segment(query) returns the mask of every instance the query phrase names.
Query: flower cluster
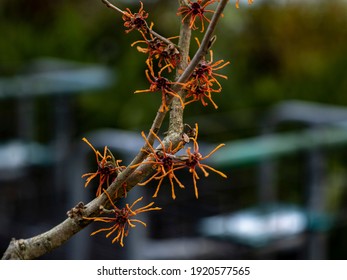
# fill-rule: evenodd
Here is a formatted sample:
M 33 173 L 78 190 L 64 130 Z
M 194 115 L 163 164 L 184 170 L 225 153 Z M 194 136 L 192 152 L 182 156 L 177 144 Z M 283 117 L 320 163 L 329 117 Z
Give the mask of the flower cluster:
M 160 148 L 156 149 L 149 143 L 144 133 L 142 131 L 142 136 L 145 140 L 150 150 L 146 151 L 148 155 L 148 160 L 138 164 L 131 166 L 131 168 L 136 168 L 140 165 L 145 164 L 150 164 L 154 166 L 156 172 L 148 179 L 138 185 L 146 185 L 153 180 L 159 180 L 157 187 L 153 197 L 157 197 L 160 188 L 164 178 L 168 178 L 171 186 L 172 198 L 175 199 L 176 197 L 174 189 L 175 183 L 176 182 L 180 188 L 185 188 L 184 186 L 175 174 L 175 171 L 182 169 L 188 169 L 192 175 L 195 194 L 196 198 L 198 198 L 197 180 L 200 179 L 197 172 L 197 168 L 201 169 L 205 177 L 210 176 L 206 169 L 208 169 L 216 173 L 225 178 L 227 177 L 225 174 L 201 162 L 208 158 L 219 149 L 224 146 L 224 144 L 220 144 L 204 157 L 199 150 L 199 146 L 197 141 L 198 133 L 198 125 L 196 124 L 194 131 L 194 135 L 188 138 L 193 142 L 193 150 L 189 146 L 183 155 L 175 155 L 182 147 L 182 142 L 174 149 L 171 142 L 166 149 L 164 144 L 156 134 L 152 130 L 151 132 L 160 143 Z
M 184 5 L 178 8 L 178 10 L 177 15 L 181 15 L 182 17 L 182 22 L 189 18 L 189 27 L 193 30 L 199 29 L 198 28 L 195 23 L 197 17 L 200 19 L 201 23 L 201 32 L 204 32 L 204 20 L 205 20 L 210 23 L 210 18 L 206 17 L 206 13 L 212 13 L 213 15 L 214 11 L 212 10 L 207 10 L 206 7 L 211 4 L 217 1 L 218 0 L 212 0 L 206 1 L 202 0 L 198 0 L 195 2 L 188 0 L 188 1 L 187 5 Z
M 136 90 L 135 93 L 151 92 L 161 92 L 161 103 L 160 112 L 165 112 L 169 110 L 169 102 L 173 97 L 178 98 L 183 108 L 184 106 L 193 102 L 200 101 L 204 107 L 211 103 L 215 109 L 219 108 L 212 98 L 212 94 L 221 92 L 221 84 L 218 82 L 217 77 L 227 79 L 227 76 L 215 72 L 231 63 L 223 60 L 213 61 L 213 50 L 209 52 L 210 56 L 209 60 L 204 57 L 196 67 L 188 81 L 184 83 L 179 83 L 171 81 L 162 75 L 164 70 L 170 72 L 175 69 L 181 60 L 181 54 L 179 48 L 171 41 L 179 36 L 166 38 L 156 33 L 153 29 L 154 24 L 147 25 L 148 13 L 144 10 L 144 6 L 141 1 L 138 12 L 132 12 L 128 7 L 124 12 L 106 0 L 101 0 L 114 10 L 122 13 L 122 17 L 127 33 L 134 30 L 138 30 L 143 39 L 135 41 L 131 46 L 136 46 L 137 50 L 148 55 L 146 62 L 148 67 L 145 71 L 146 77 L 150 84 L 149 89 L 140 90 Z M 182 17 L 182 22 L 189 21 L 189 27 L 193 30 L 199 29 L 203 33 L 205 29 L 205 22 L 210 23 L 210 19 L 205 14 L 214 14 L 214 10 L 207 8 L 220 0 L 199 0 L 195 1 L 187 0 L 183 0 L 176 14 Z M 196 24 L 197 18 L 201 20 L 201 29 Z M 177 88 L 183 88 L 185 92 L 178 92 Z M 236 0 L 236 7 L 239 7 L 239 0 Z M 254 0 L 248 0 L 248 4 L 252 4 Z M 178 83 L 179 87 L 172 87 Z
M 127 33 L 134 30 L 138 30 L 143 38 L 143 40 L 138 40 L 131 44 L 131 46 L 137 45 L 137 50 L 148 55 L 146 62 L 148 68 L 145 72 L 150 85 L 149 89 L 135 91 L 135 93 L 148 92 L 154 92 L 159 91 L 162 95 L 162 105 L 160 109 L 161 112 L 168 111 L 167 99 L 169 95 L 179 98 L 182 106 L 184 107 L 184 103 L 181 97 L 170 87 L 175 83 L 170 81 L 166 78 L 161 76 L 162 72 L 166 69 L 169 73 L 175 68 L 181 60 L 181 55 L 176 45 L 171 40 L 179 38 L 178 36 L 167 38 L 165 38 L 153 31 L 153 23 L 148 27 L 146 20 L 148 17 L 148 13 L 144 10 L 142 1 L 140 2 L 141 6 L 138 12 L 134 13 L 128 8 L 124 11 L 121 10 L 107 1 L 108 0 L 103 0 L 109 7 L 122 13 L 122 17 L 124 21 L 124 25 L 127 29 Z M 157 74 L 155 74 L 153 63 L 156 59 L 159 69 Z
M 205 58 L 201 60 L 194 70 L 189 81 L 185 85 L 185 89 L 187 90 L 185 106 L 186 105 L 196 101 L 200 100 L 204 107 L 208 105 L 205 98 L 209 100 L 217 110 L 218 107 L 212 98 L 212 93 L 217 93 L 221 92 L 222 87 L 216 77 L 227 79 L 227 76 L 215 72 L 223 68 L 231 62 L 224 62 L 224 60 L 213 61 L 213 52 L 214 51 L 210 50 L 210 61 Z
M 104 153 L 102 154 L 97 150 L 93 146 L 86 138 L 81 139 L 90 146 L 94 152 L 96 157 L 97 167 L 97 171 L 95 172 L 87 173 L 82 175 L 82 178 L 87 177 L 85 187 L 87 187 L 91 180 L 98 176 L 99 176 L 99 184 L 97 189 L 96 196 L 99 196 L 102 192 L 103 185 L 106 183 L 107 187 L 108 187 L 110 183 L 117 177 L 118 173 L 122 171 L 126 167 L 118 165 L 123 161 L 121 160 L 116 160 L 110 150 L 105 145 L 104 149 Z
M 112 239 L 112 243 L 118 242 L 123 248 L 124 244 L 124 237 L 127 237 L 129 233 L 129 229 L 135 227 L 135 222 L 146 226 L 146 223 L 140 220 L 132 218 L 133 217 L 140 213 L 158 210 L 162 209 L 158 207 L 152 207 L 154 202 L 148 204 L 148 205 L 136 209 L 132 209 L 137 203 L 141 201 L 143 197 L 141 197 L 134 202 L 130 206 L 127 203 L 124 208 L 118 208 L 113 202 L 110 196 L 105 189 L 104 192 L 107 196 L 112 207 L 111 211 L 102 207 L 102 213 L 108 214 L 108 216 L 90 217 L 84 217 L 84 219 L 91 220 L 95 222 L 101 222 L 113 224 L 110 227 L 102 228 L 95 231 L 90 234 L 94 235 L 101 232 L 107 232 L 106 239 L 115 233 L 117 235 Z
M 148 18 L 148 14 L 143 8 L 143 4 L 144 3 L 140 2 L 141 7 L 137 13 L 132 13 L 130 9 L 128 8 L 127 7 L 126 11 L 121 12 L 123 13 L 122 19 L 124 20 L 124 26 L 127 28 L 126 33 L 128 33 L 136 29 L 137 30 L 147 33 L 148 29 L 147 23 L 146 20 Z
M 171 86 L 175 84 L 179 84 L 181 83 L 171 81 L 166 78 L 161 76 L 161 74 L 165 69 L 169 67 L 169 65 L 167 65 L 160 70 L 156 76 L 153 69 L 153 65 L 151 60 L 147 60 L 148 69 L 146 69 L 145 73 L 147 78 L 150 83 L 150 85 L 149 89 L 141 90 L 136 90 L 135 93 L 151 92 L 155 92 L 160 91 L 162 95 L 162 104 L 160 110 L 161 112 L 168 111 L 169 109 L 167 102 L 167 96 L 170 95 L 179 99 L 181 103 L 182 107 L 184 107 L 184 103 L 182 99 L 179 94 L 174 91 Z M 183 85 L 185 84 L 180 84 Z
M 196 67 L 188 82 L 185 84 L 184 88 L 186 91 L 185 100 L 185 105 L 189 104 L 193 102 L 200 101 L 203 106 L 207 106 L 210 101 L 216 110 L 218 107 L 212 98 L 212 93 L 221 92 L 221 86 L 216 77 L 216 76 L 227 79 L 227 76 L 216 73 L 215 71 L 219 70 L 230 63 L 223 60 L 219 60 L 213 63 L 213 53 L 210 49 L 210 60 L 203 58 Z M 201 32 L 204 32 L 204 21 L 210 22 L 210 18 L 206 17 L 206 13 L 214 13 L 214 11 L 206 9 L 206 7 L 219 0 L 211 0 L 207 1 L 199 0 L 194 2 L 189 0 L 186 4 L 183 4 L 179 7 L 177 15 L 182 15 L 182 23 L 189 18 L 189 27 L 193 30 L 199 29 L 198 28 L 195 23 L 197 18 L 200 18 L 201 24 Z M 196 39 L 199 47 L 200 47 L 200 42 Z
M 113 5 L 107 0 L 102 0 L 108 7 L 121 13 L 126 33 L 137 30 L 143 37 L 130 45 L 135 46 L 138 51 L 147 55 L 145 75 L 150 85 L 148 89 L 136 90 L 135 93 L 146 93 L 159 92 L 161 96 L 161 105 L 159 111 L 163 113 L 169 110 L 169 106 L 172 98 L 178 99 L 182 108 L 193 102 L 200 101 L 204 107 L 211 103 L 214 108 L 218 108 L 212 97 L 213 93 L 221 93 L 222 87 L 217 78 L 227 79 L 228 77 L 217 72 L 229 64 L 223 60 L 213 61 L 212 38 L 209 42 L 208 50 L 184 83 L 172 81 L 165 77 L 164 72 L 170 74 L 180 63 L 182 59 L 180 48 L 171 40 L 176 40 L 179 36 L 166 38 L 157 33 L 153 29 L 154 23 L 148 24 L 147 20 L 149 15 L 145 10 L 141 1 L 139 11 L 133 12 L 128 8 L 122 10 Z M 130 166 L 133 172 L 141 172 L 141 167 L 147 165 L 152 167 L 152 174 L 137 185 L 144 186 L 155 181 L 156 187 L 153 197 L 157 197 L 164 180 L 168 180 L 171 190 L 171 198 L 176 199 L 175 186 L 184 189 L 185 187 L 177 175 L 177 171 L 185 171 L 191 174 L 195 197 L 199 197 L 197 184 L 201 174 L 207 177 L 211 171 L 225 178 L 227 177 L 224 173 L 206 164 L 205 161 L 225 144 L 218 145 L 205 156 L 200 152 L 198 141 L 198 124 L 193 128 L 189 127 L 189 131 L 182 134 L 181 142 L 173 144 L 169 141 L 162 141 L 154 131 L 150 129 L 150 136 L 159 143 L 157 148 L 149 141 L 143 131 L 141 135 L 146 143 L 142 151 L 146 157 L 144 161 Z M 124 208 L 118 208 L 113 201 L 118 196 L 117 192 L 112 198 L 106 189 L 126 167 L 120 165 L 121 160 L 116 160 L 108 147 L 104 147 L 103 153 L 97 151 L 87 139 L 82 138 L 94 152 L 97 164 L 97 170 L 81 176 L 86 179 L 85 188 L 95 178 L 99 178 L 96 196 L 105 195 L 100 198 L 107 199 L 111 209 L 106 209 L 106 206 L 100 206 L 99 217 L 83 217 L 84 219 L 111 224 L 110 226 L 101 228 L 95 231 L 91 235 L 106 231 L 106 238 L 113 236 L 112 243 L 116 242 L 124 247 L 124 238 L 128 236 L 130 228 L 135 227 L 135 222 L 147 226 L 143 221 L 133 218 L 138 214 L 162 209 L 153 206 L 153 202 L 145 206 L 135 209 L 135 205 L 142 200 L 142 196 L 130 205 L 126 204 Z M 177 12 L 186 28 L 205 32 L 205 24 L 211 22 L 210 16 L 216 12 L 208 7 L 220 0 L 182 0 Z M 127 181 L 125 180 L 122 185 L 125 196 L 127 189 Z M 177 77 L 181 74 L 182 69 L 178 69 Z M 196 38 L 199 49 L 201 43 Z M 240 0 L 236 0 L 237 8 Z M 249 5 L 254 1 L 248 0 Z M 200 19 L 200 26 L 196 23 Z M 185 150 L 184 145 L 188 146 Z
M 142 53 L 148 54 L 148 61 L 158 60 L 158 67 L 161 68 L 168 65 L 168 71 L 170 72 L 177 66 L 181 59 L 181 55 L 176 46 L 171 41 L 171 40 L 179 38 L 179 36 L 170 37 L 164 40 L 158 37 L 153 35 L 153 22 L 149 28 L 150 32 L 148 36 L 145 32 L 140 31 L 140 32 L 144 40 L 138 40 L 130 45 L 133 46 L 140 44 L 144 44 L 144 47 L 137 46 L 137 50 Z
M 153 197 L 157 197 L 160 187 L 165 177 L 169 179 L 171 187 L 172 194 L 172 198 L 175 199 L 176 197 L 174 187 L 174 179 L 181 188 L 184 188 L 184 186 L 176 176 L 174 172 L 177 168 L 175 166 L 175 159 L 174 155 L 181 147 L 180 145 L 173 149 L 171 144 L 167 149 L 159 137 L 152 130 L 151 132 L 159 142 L 161 146 L 161 148 L 157 150 L 149 143 L 143 131 L 142 136 L 150 150 L 145 151 L 148 155 L 148 160 L 131 166 L 133 169 L 143 164 L 149 164 L 153 165 L 155 169 L 155 173 L 150 178 L 143 182 L 138 185 L 145 185 L 154 179 L 159 181 L 155 192 Z
M 193 149 L 192 151 L 190 146 L 186 150 L 186 155 L 180 157 L 180 159 L 184 161 L 183 162 L 184 166 L 189 168 L 189 172 L 192 173 L 194 187 L 196 199 L 198 196 L 197 180 L 200 179 L 196 170 L 198 166 L 202 171 L 205 177 L 209 176 L 209 173 L 205 170 L 208 169 L 216 173 L 225 178 L 227 178 L 227 177 L 224 173 L 213 168 L 212 167 L 200 162 L 208 158 L 219 149 L 225 145 L 226 144 L 220 144 L 205 156 L 202 155 L 199 150 L 199 146 L 197 141 L 198 133 L 198 126 L 196 123 L 195 130 L 195 136 L 190 138 L 193 142 Z

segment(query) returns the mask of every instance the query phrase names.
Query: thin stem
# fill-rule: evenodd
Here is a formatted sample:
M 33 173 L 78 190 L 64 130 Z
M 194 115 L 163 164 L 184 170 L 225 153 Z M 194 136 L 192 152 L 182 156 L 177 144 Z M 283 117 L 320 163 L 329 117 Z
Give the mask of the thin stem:
M 101 0 L 107 7 L 112 9 L 123 14 L 126 13 L 120 9 L 109 2 L 110 1 L 105 0 Z
M 168 39 L 149 28 L 147 22 L 144 23 L 146 23 L 146 27 L 147 29 L 151 34 L 159 39 L 169 45 L 173 45 L 176 46 L 175 44 Z M 111 3 L 107 0 L 101 0 L 107 7 L 116 11 L 123 14 L 126 14 L 126 12 L 120 9 Z
M 173 43 L 173 42 L 159 34 L 153 30 L 149 28 L 148 28 L 147 21 L 146 23 L 147 27 L 149 31 L 152 35 L 156 37 L 168 45 L 172 45 L 176 47 L 177 47 L 176 44 Z
M 189 53 L 191 37 L 192 30 L 189 26 L 189 20 L 184 20 L 181 24 L 180 35 L 178 45 L 179 43 L 179 48 L 181 52 L 181 58 L 180 62 L 177 67 L 176 74 L 176 80 L 178 80 L 182 72 L 187 68 L 189 61 Z M 172 102 L 171 107 L 169 122 L 168 137 L 172 138 L 171 135 L 177 134 L 181 134 L 183 130 L 183 117 L 184 109 L 182 105 L 181 107 L 180 100 L 174 98 Z M 179 93 L 181 100 L 184 100 L 185 90 L 181 89 Z M 183 2 L 181 5 L 185 5 Z

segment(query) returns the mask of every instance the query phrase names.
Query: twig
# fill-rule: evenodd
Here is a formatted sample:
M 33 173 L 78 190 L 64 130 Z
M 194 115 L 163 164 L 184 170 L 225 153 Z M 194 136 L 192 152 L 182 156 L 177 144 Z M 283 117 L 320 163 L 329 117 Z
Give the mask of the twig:
M 190 30 L 188 18 L 181 23 L 181 27 L 179 40 L 178 44 L 181 51 L 181 58 L 180 62 L 177 67 L 176 74 L 176 80 L 178 80 L 182 72 L 184 72 L 188 65 L 189 61 L 189 55 L 191 36 L 192 31 Z M 181 103 L 178 98 L 174 98 L 171 104 L 171 108 L 169 121 L 169 125 L 167 137 L 171 139 L 171 144 L 173 139 L 178 139 L 174 142 L 178 142 L 182 132 L 184 124 L 183 119 L 183 113 L 184 109 L 181 105 Z M 179 95 L 183 101 L 185 97 L 185 90 L 180 88 Z M 185 5 L 183 2 L 181 5 Z
M 175 45 L 173 46 L 177 47 L 175 44 L 163 36 L 159 34 L 153 30 L 149 28 L 147 22 L 145 22 L 146 24 L 146 28 L 151 34 L 159 39 L 169 45 Z M 101 0 L 107 7 L 112 9 L 123 14 L 123 15 L 127 13 L 126 12 L 120 9 L 111 3 L 107 0 Z
M 112 9 L 116 10 L 116 11 L 121 13 L 124 14 L 125 12 L 120 9 L 109 2 L 110 1 L 105 0 L 101 0 L 107 7 Z

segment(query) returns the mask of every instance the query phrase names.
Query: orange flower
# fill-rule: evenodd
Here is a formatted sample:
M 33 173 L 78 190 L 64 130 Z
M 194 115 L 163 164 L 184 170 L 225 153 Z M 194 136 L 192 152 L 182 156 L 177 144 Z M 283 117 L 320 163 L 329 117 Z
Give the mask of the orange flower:
M 192 98 L 189 101 L 185 102 L 185 106 L 193 102 L 198 101 L 200 100 L 203 106 L 207 106 L 208 104 L 205 100 L 206 97 L 213 105 L 216 110 L 218 107 L 212 98 L 212 92 L 219 92 L 222 90 L 218 89 L 217 90 L 210 88 L 210 87 L 208 83 L 204 83 L 199 85 L 191 84 L 187 84 L 186 88 L 187 90 L 186 99 Z
M 198 195 L 197 180 L 200 179 L 195 168 L 199 167 L 203 172 L 206 178 L 209 174 L 206 169 L 208 169 L 216 173 L 225 178 L 227 178 L 227 176 L 223 173 L 205 164 L 204 164 L 200 162 L 208 158 L 219 149 L 225 145 L 226 144 L 221 144 L 219 145 L 211 151 L 208 155 L 204 156 L 203 157 L 199 151 L 199 146 L 197 141 L 198 133 L 198 126 L 196 123 L 195 128 L 195 136 L 190 138 L 193 142 L 194 147 L 192 152 L 191 147 L 188 147 L 186 151 L 186 155 L 180 157 L 182 161 L 182 164 L 189 168 L 189 172 L 192 173 L 195 193 L 196 198 L 198 198 Z
M 207 84 L 205 85 L 212 86 L 214 82 L 215 83 L 219 86 L 218 90 L 222 88 L 216 77 L 220 77 L 226 79 L 227 79 L 227 76 L 217 73 L 214 72 L 223 68 L 230 63 L 229 61 L 225 62 L 223 61 L 225 60 L 219 60 L 215 62 L 213 62 L 213 52 L 214 51 L 210 50 L 210 60 L 206 60 L 206 59 L 201 60 L 195 69 L 192 75 L 192 79 L 193 83 L 200 84 L 198 83 Z
M 91 143 L 85 138 L 81 139 L 91 147 L 95 154 L 98 168 L 96 172 L 92 173 L 87 173 L 82 175 L 82 178 L 87 177 L 85 187 L 87 187 L 91 180 L 98 176 L 99 176 L 99 184 L 97 189 L 96 196 L 100 195 L 102 191 L 102 187 L 105 182 L 109 186 L 110 181 L 113 181 L 117 177 L 118 173 L 123 170 L 126 166 L 120 166 L 119 163 L 123 160 L 116 160 L 110 150 L 105 146 L 103 155 L 93 147 Z
M 140 1 L 141 6 L 138 12 L 136 13 L 132 13 L 130 9 L 126 7 L 126 11 L 121 12 L 123 13 L 122 19 L 124 20 L 124 26 L 129 29 L 125 31 L 128 33 L 135 29 L 140 30 L 147 32 L 148 28 L 146 20 L 147 16 L 148 18 L 148 13 L 144 11 L 143 7 L 143 3 Z
M 184 108 L 184 103 L 182 99 L 179 94 L 172 90 L 171 85 L 178 84 L 183 85 L 181 86 L 185 85 L 180 83 L 170 81 L 166 78 L 161 76 L 162 71 L 170 66 L 171 65 L 167 65 L 161 69 L 158 73 L 158 76 L 155 76 L 153 68 L 153 64 L 151 60 L 147 60 L 146 62 L 149 68 L 150 69 L 146 69 L 145 73 L 147 78 L 151 85 L 150 85 L 149 89 L 135 91 L 135 93 L 152 92 L 161 91 L 162 95 L 162 105 L 160 109 L 161 112 L 168 111 L 169 109 L 166 100 L 168 94 L 179 99 L 183 108 Z
M 162 62 L 164 62 L 164 66 L 169 65 L 168 70 L 171 73 L 171 68 L 174 69 L 181 60 L 181 55 L 176 46 L 172 43 L 165 42 L 161 39 L 157 37 L 152 34 L 153 22 L 149 28 L 150 31 L 148 39 L 144 32 L 140 31 L 140 32 L 144 40 L 139 40 L 131 44 L 132 47 L 138 44 L 146 44 L 146 47 L 137 46 L 137 51 L 148 54 L 148 60 L 157 59 L 158 61 L 158 65 L 161 69 L 163 67 Z M 179 36 L 175 36 L 166 39 L 170 42 L 170 40 L 179 38 Z
M 185 5 L 178 8 L 177 16 L 178 15 L 183 15 L 182 22 L 189 16 L 190 16 L 189 23 L 189 27 L 194 30 L 198 29 L 199 28 L 195 25 L 195 21 L 197 17 L 199 17 L 201 22 L 201 32 L 205 31 L 204 30 L 204 20 L 205 20 L 210 23 L 210 19 L 206 17 L 205 13 L 209 12 L 210 13 L 214 13 L 214 11 L 212 10 L 206 10 L 205 8 L 209 5 L 217 1 L 218 0 L 213 0 L 207 1 L 203 4 L 204 0 L 198 0 L 195 2 L 190 1 L 192 0 L 188 0 L 188 5 Z
M 167 150 L 163 143 L 157 135 L 152 131 L 150 132 L 154 135 L 161 145 L 162 148 L 159 150 L 154 149 L 152 145 L 148 141 L 144 133 L 141 134 L 144 139 L 149 147 L 149 151 L 146 151 L 150 159 L 145 161 L 138 164 L 132 165 L 131 168 L 135 168 L 142 164 L 153 164 L 156 171 L 150 178 L 143 182 L 137 185 L 145 185 L 151 181 L 155 179 L 155 180 L 159 180 L 156 190 L 153 197 L 157 197 L 160 187 L 165 177 L 169 179 L 171 185 L 172 197 L 174 200 L 176 197 L 174 187 L 174 180 L 180 186 L 178 187 L 184 188 L 184 186 L 179 180 L 174 173 L 175 170 L 180 169 L 185 167 L 181 166 L 178 168 L 175 167 L 176 162 L 174 154 L 182 147 L 180 145 L 173 150 L 171 145 Z
M 135 216 L 140 213 L 156 210 L 162 210 L 158 207 L 152 207 L 154 202 L 142 207 L 135 210 L 133 208 L 137 203 L 143 199 L 143 197 L 141 197 L 131 204 L 130 207 L 128 203 L 124 208 L 118 208 L 113 202 L 109 194 L 104 189 L 104 192 L 107 196 L 110 203 L 113 209 L 109 210 L 103 208 L 102 211 L 107 214 L 110 214 L 110 216 L 96 217 L 84 217 L 84 219 L 92 220 L 95 222 L 114 223 L 111 227 L 106 228 L 102 228 L 91 233 L 91 236 L 101 232 L 108 231 L 105 238 L 109 237 L 116 232 L 116 236 L 113 238 L 112 243 L 118 242 L 123 248 L 124 245 L 124 237 L 127 237 L 129 232 L 130 227 L 132 228 L 136 226 L 134 223 L 136 222 L 146 226 L 146 223 L 140 220 L 130 218 Z
M 185 89 L 187 90 L 186 98 L 189 100 L 184 104 L 186 105 L 196 101 L 200 100 L 205 107 L 207 104 L 204 99 L 207 98 L 213 105 L 217 109 L 218 107 L 215 103 L 212 98 L 212 92 L 221 92 L 222 87 L 217 78 L 218 76 L 227 80 L 227 76 L 214 72 L 223 68 L 231 62 L 224 62 L 224 60 L 219 60 L 213 63 L 213 52 L 214 51 L 210 50 L 210 60 L 202 59 L 199 63 L 194 70 L 190 79 L 185 85 Z M 198 45 L 200 45 L 199 41 L 197 39 Z M 215 88 L 215 84 L 217 85 Z

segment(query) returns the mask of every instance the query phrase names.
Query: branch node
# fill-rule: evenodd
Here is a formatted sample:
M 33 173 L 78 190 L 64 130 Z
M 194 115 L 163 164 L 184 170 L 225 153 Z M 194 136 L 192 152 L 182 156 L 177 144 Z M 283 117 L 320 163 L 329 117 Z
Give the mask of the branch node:
M 21 251 L 24 251 L 26 249 L 25 240 L 24 239 L 20 239 L 16 242 L 18 242 L 18 246 Z
M 83 219 L 83 214 L 85 207 L 85 206 L 83 202 L 79 202 L 78 204 L 67 212 L 67 216 L 72 219 L 80 220 Z

